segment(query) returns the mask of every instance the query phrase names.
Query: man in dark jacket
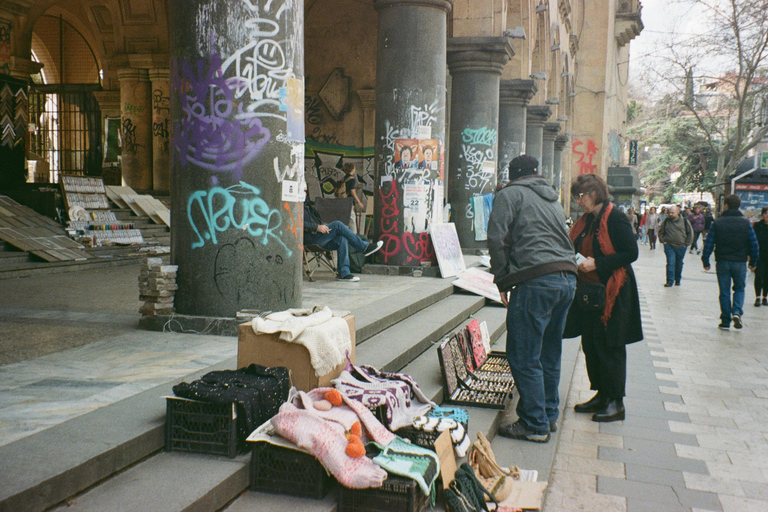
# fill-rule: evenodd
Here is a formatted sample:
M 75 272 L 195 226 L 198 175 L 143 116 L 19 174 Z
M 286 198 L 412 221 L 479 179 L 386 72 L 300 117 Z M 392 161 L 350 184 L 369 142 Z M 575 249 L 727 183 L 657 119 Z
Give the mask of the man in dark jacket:
M 719 298 L 721 313 L 720 329 L 729 330 L 731 321 L 736 329 L 742 329 L 743 306 L 745 298 L 745 286 L 747 267 L 747 259 L 749 258 L 749 269 L 755 270 L 759 255 L 758 241 L 749 220 L 744 217 L 739 209 L 741 200 L 737 195 L 731 194 L 724 197 L 724 210 L 720 217 L 712 224 L 704 245 L 702 260 L 705 271 L 710 269 L 710 256 L 714 250 L 716 262 L 716 269 L 720 293 Z M 731 297 L 731 282 L 734 296 Z
M 352 275 L 350 271 L 349 246 L 351 245 L 357 252 L 364 253 L 366 257 L 376 252 L 383 246 L 383 242 L 369 243 L 353 232 L 343 223 L 337 220 L 325 225 L 311 201 L 307 198 L 304 204 L 304 241 L 305 245 L 313 244 L 332 251 L 338 251 L 337 258 L 337 279 L 345 281 L 355 282 L 361 280 L 356 276 Z
M 565 216 L 557 194 L 547 180 L 537 174 L 538 160 L 523 154 L 509 163 L 510 183 L 496 194 L 487 230 L 492 273 L 507 312 L 507 357 L 520 397 L 517 407 L 518 421 L 510 425 L 503 425 L 498 429 L 501 436 L 538 442 L 548 442 L 551 431 L 555 431 L 558 417 L 560 368 L 563 331 L 567 314 L 575 292 L 577 270 L 573 246 L 566 231 Z

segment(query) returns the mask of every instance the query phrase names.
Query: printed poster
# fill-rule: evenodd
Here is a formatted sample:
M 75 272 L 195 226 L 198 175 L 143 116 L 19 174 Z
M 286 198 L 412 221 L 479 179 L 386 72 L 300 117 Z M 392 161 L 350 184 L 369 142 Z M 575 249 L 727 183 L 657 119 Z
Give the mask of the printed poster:
M 453 223 L 432 223 L 429 228 L 429 232 L 442 277 L 445 278 L 456 276 L 466 270 L 466 266 L 455 226 Z
M 419 141 L 415 139 L 395 139 L 395 157 L 394 155 L 396 169 L 417 169 L 419 161 Z
M 457 280 L 453 281 L 453 285 L 476 294 L 497 302 L 501 303 L 501 298 L 497 287 L 493 281 L 494 276 L 488 272 L 476 267 L 471 267 L 462 272 Z
M 431 185 L 429 181 L 404 182 L 403 187 L 404 223 L 404 232 L 420 233 L 427 230 L 429 217 Z

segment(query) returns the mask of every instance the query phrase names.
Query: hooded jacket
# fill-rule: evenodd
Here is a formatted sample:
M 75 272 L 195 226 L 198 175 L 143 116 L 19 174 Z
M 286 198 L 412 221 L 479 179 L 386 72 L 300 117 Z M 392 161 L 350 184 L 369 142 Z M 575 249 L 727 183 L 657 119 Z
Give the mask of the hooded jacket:
M 564 212 L 558 201 L 559 197 L 547 180 L 537 175 L 528 175 L 511 182 L 495 196 L 487 231 L 489 252 L 491 257 L 491 271 L 495 277 L 494 281 L 501 292 L 505 291 L 522 282 L 547 274 L 562 271 L 576 273 L 575 252 L 567 231 Z

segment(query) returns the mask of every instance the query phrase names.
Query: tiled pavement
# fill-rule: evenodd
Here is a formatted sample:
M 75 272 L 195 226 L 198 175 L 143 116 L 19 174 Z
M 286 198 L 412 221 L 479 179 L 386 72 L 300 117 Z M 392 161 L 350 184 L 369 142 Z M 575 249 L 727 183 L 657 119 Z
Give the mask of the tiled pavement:
M 589 416 L 572 412 L 574 404 L 592 397 L 581 354 L 570 388 L 557 453 L 544 508 L 545 512 L 588 510 L 642 512 L 647 511 L 768 511 L 768 332 L 768 307 L 755 308 L 752 276 L 748 279 L 743 330 L 726 332 L 716 329 L 719 321 L 718 291 L 714 271 L 704 273 L 698 255 L 687 255 L 681 287 L 663 288 L 665 258 L 661 247 L 654 252 L 642 245 L 640 259 L 633 265 L 638 278 L 644 325 L 645 341 L 628 346 L 627 420 L 604 425 L 592 422 Z

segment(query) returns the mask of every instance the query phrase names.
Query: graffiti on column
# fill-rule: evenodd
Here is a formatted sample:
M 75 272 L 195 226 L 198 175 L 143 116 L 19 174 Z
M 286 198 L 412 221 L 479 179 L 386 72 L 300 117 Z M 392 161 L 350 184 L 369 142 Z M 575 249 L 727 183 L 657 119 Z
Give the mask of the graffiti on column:
M 263 245 L 277 244 L 289 258 L 292 253 L 282 240 L 283 230 L 280 229 L 283 222 L 280 210 L 270 207 L 262 197 L 260 189 L 243 181 L 227 188 L 215 186 L 208 190 L 194 191 L 187 202 L 187 216 L 190 225 L 197 236 L 197 240 L 192 243 L 191 249 L 203 247 L 209 242 L 214 245 L 218 244 L 217 234 L 227 231 L 232 228 L 246 231 Z
M 460 158 L 464 162 L 457 171 L 457 182 L 463 181 L 465 190 L 471 190 L 477 194 L 484 194 L 492 191 L 487 187 L 495 175 L 496 159 L 494 148 L 497 138 L 497 129 L 482 127 L 477 129 L 465 128 L 462 133 L 462 144 Z
M 499 181 L 507 181 L 509 178 L 509 171 L 508 167 L 511 160 L 522 154 L 520 143 L 515 141 L 506 141 L 501 143 L 501 147 L 499 149 L 499 157 L 501 168 L 499 175 Z
M 137 143 L 136 132 L 136 127 L 130 117 L 124 117 L 122 121 L 122 125 L 121 129 L 122 133 L 122 153 L 125 155 L 135 155 L 136 151 L 143 145 Z
M 169 119 L 170 115 L 169 110 L 169 97 L 164 95 L 161 89 L 154 89 L 152 95 L 153 121 L 152 130 L 153 136 L 159 139 L 158 146 L 161 151 L 167 151 L 169 147 Z
M 580 175 L 587 174 L 595 174 L 597 167 L 593 162 L 593 159 L 599 150 L 592 139 L 588 139 L 586 143 L 586 147 L 582 148 L 585 144 L 582 140 L 577 140 L 573 142 L 572 149 L 573 154 L 577 155 L 578 159 L 576 162 L 578 169 Z

